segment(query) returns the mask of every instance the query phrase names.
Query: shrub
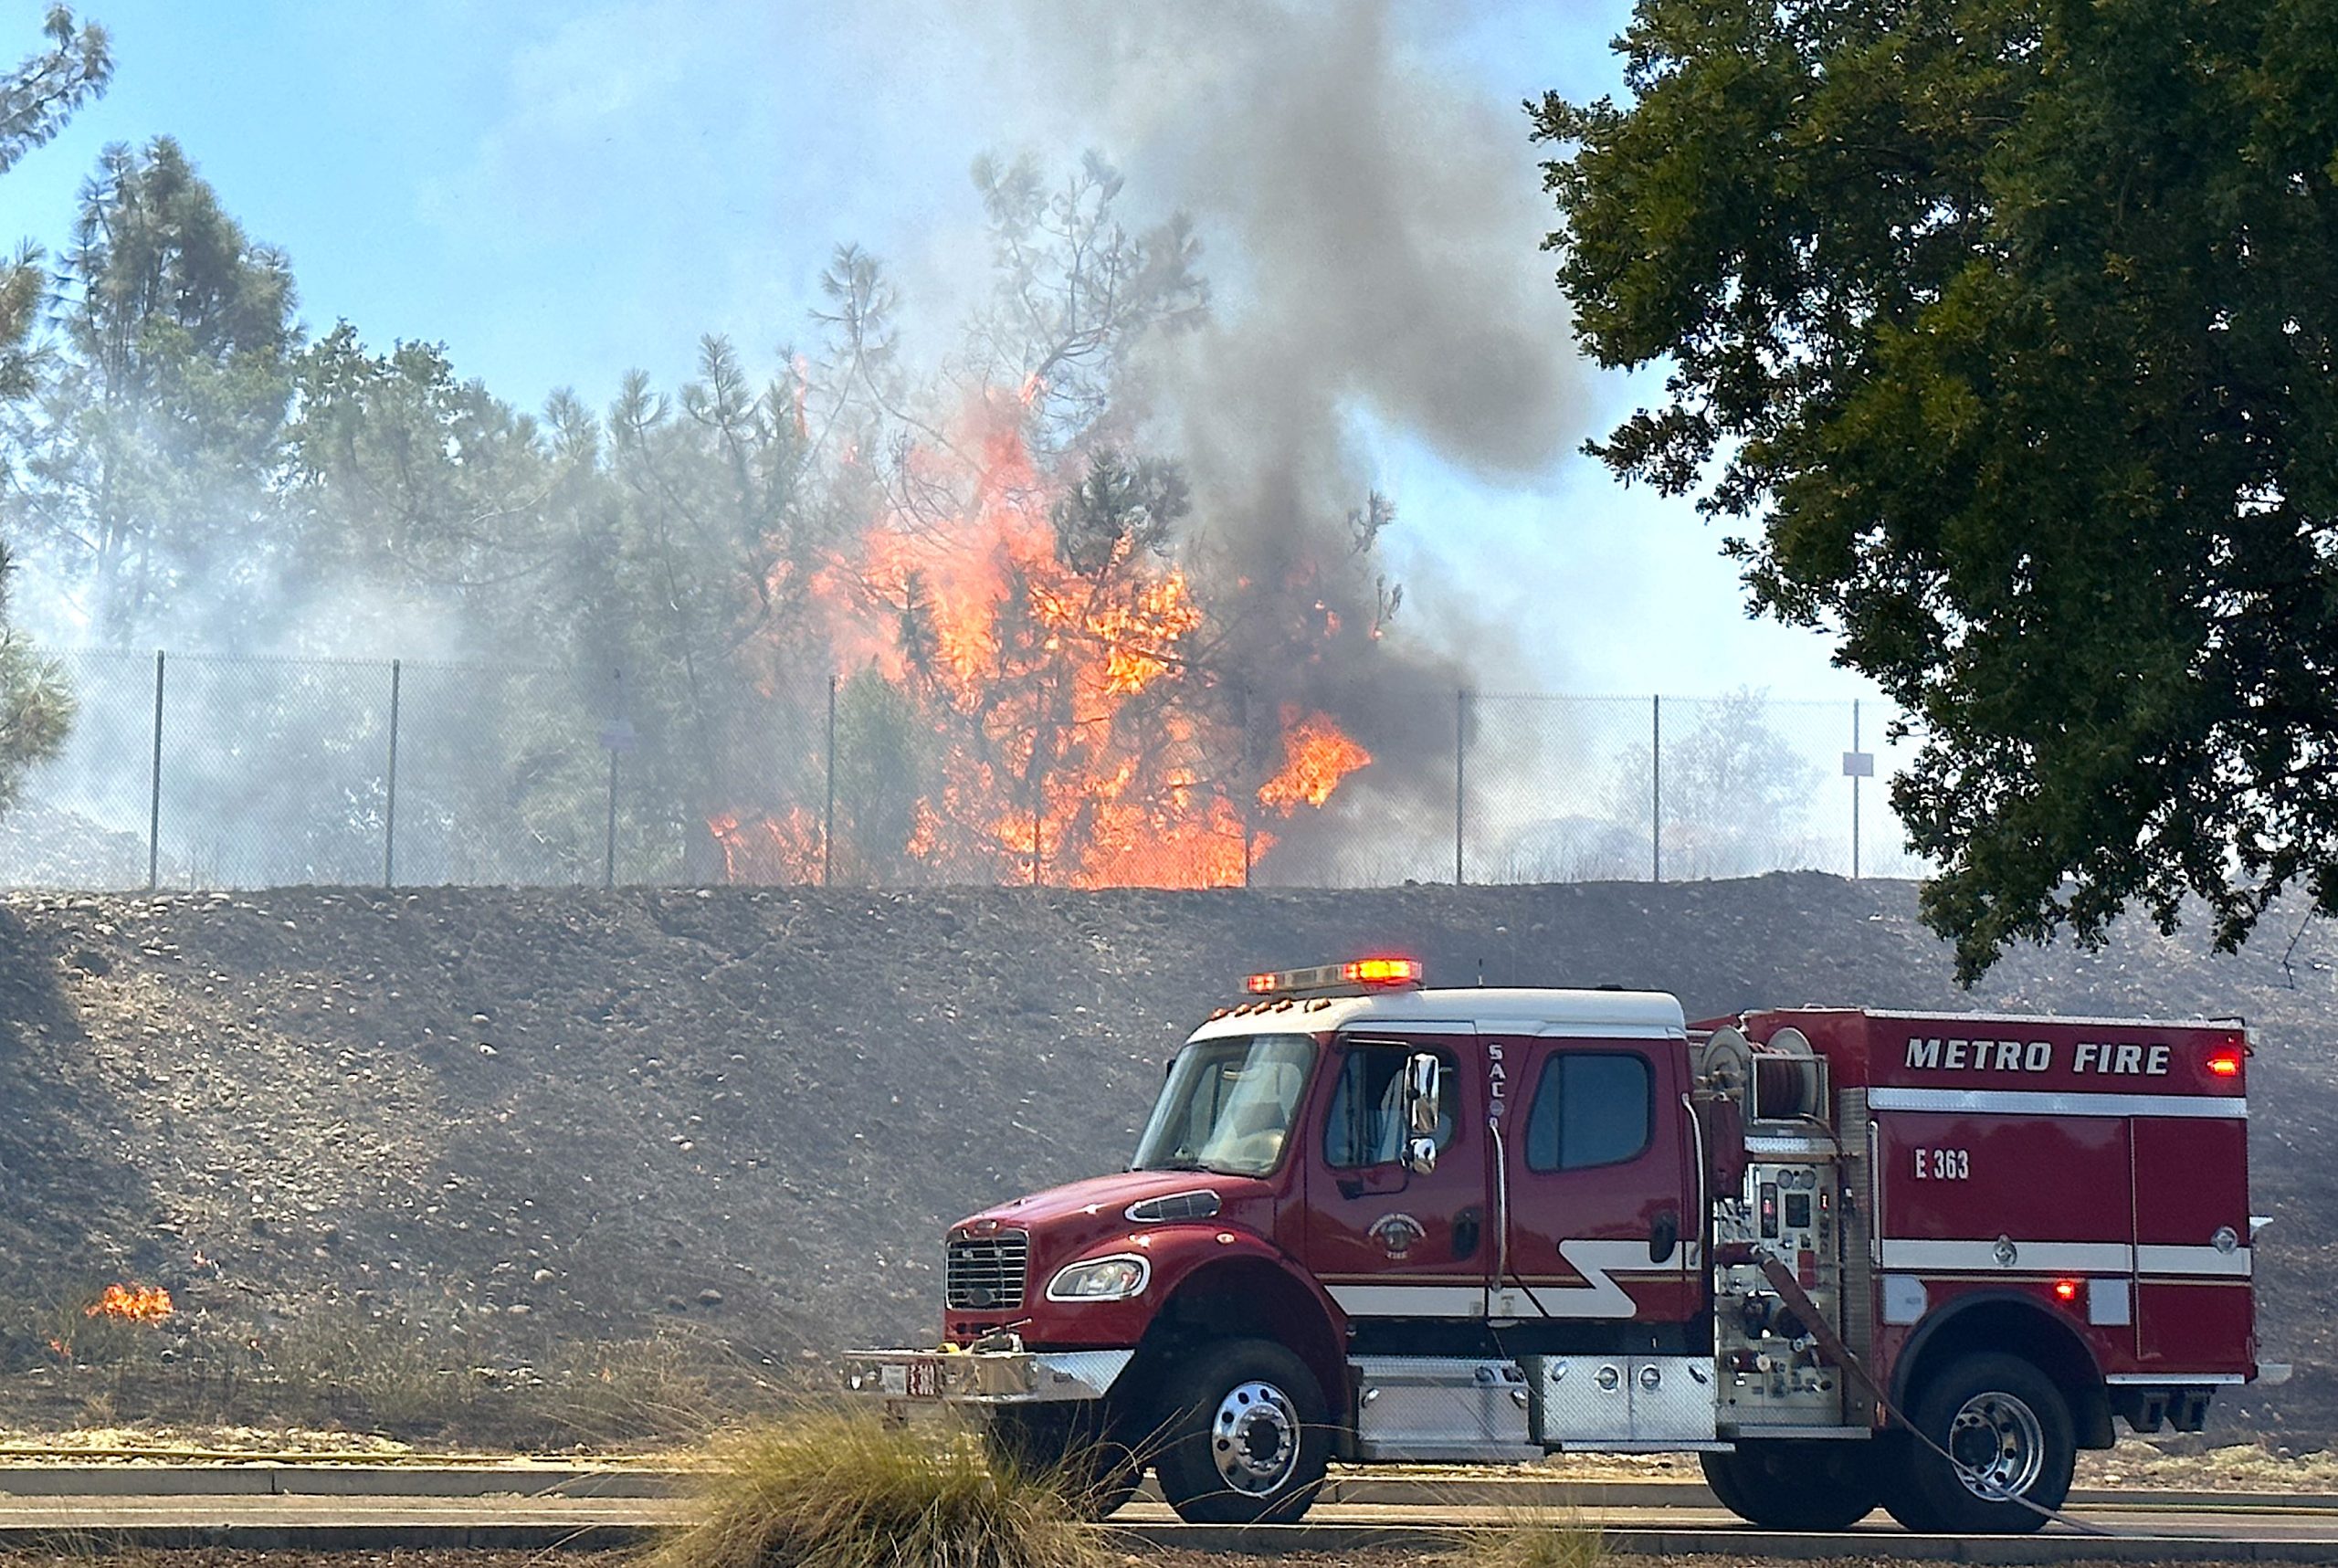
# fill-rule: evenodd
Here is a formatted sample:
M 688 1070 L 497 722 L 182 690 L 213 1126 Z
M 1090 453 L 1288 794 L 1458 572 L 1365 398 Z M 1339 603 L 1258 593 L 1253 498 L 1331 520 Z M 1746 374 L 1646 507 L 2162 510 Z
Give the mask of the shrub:
M 719 1424 L 725 1401 L 715 1390 L 712 1373 L 740 1375 L 739 1358 L 713 1340 L 695 1341 L 678 1334 L 658 1334 L 642 1340 L 552 1344 L 544 1355 L 540 1386 L 523 1405 L 537 1411 L 540 1424 L 571 1441 L 595 1447 L 616 1447 L 648 1439 L 700 1436 Z
M 311 1419 L 322 1415 L 397 1436 L 440 1430 L 459 1421 L 477 1401 L 471 1381 L 449 1366 L 422 1329 L 398 1320 L 371 1313 L 353 1301 L 317 1302 L 294 1323 L 270 1349 L 270 1363 L 280 1380 L 284 1405 Z
M 1454 1568 L 1598 1568 L 1606 1555 L 1603 1536 L 1596 1526 L 1585 1525 L 1575 1516 L 1534 1509 L 1464 1536 L 1443 1559 Z
M 1054 1478 L 987 1463 L 980 1441 L 961 1428 L 890 1425 L 873 1414 L 816 1409 L 716 1440 L 703 1483 L 704 1518 L 654 1551 L 642 1568 L 1094 1568 L 1101 1560 L 1101 1549 L 1077 1521 Z

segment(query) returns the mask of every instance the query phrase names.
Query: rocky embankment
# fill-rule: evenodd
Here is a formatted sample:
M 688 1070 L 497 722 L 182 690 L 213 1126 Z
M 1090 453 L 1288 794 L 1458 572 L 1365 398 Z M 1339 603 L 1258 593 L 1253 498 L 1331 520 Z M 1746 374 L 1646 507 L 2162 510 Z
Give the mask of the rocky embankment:
M 930 1332 L 940 1289 L 937 1233 L 953 1216 L 1006 1194 L 1121 1163 L 1177 1038 L 1250 969 L 1391 946 L 1419 952 L 1443 982 L 1617 984 L 1675 990 L 1694 1016 L 1791 1003 L 2248 1016 L 2261 1046 L 2252 1070 L 2258 1207 L 2275 1215 L 2260 1265 L 2265 1354 L 2299 1363 L 2295 1383 L 2236 1400 L 2221 1419 L 2304 1447 L 2338 1430 L 2338 1345 L 2316 1285 L 2330 1276 L 2338 1166 L 2326 1153 L 2338 1100 L 2333 931 L 2309 926 L 2282 966 L 2287 924 L 2237 958 L 2131 923 L 2104 951 L 2017 953 L 1976 994 L 1955 990 L 1944 952 L 1915 921 L 1910 886 L 1799 875 L 1727 883 L 1313 892 L 313 889 L 144 897 L 18 894 L 0 902 L 0 1349 L 13 1375 L 39 1375 L 77 1305 L 116 1280 L 167 1286 L 188 1353 L 230 1340 L 258 1356 L 312 1319 L 391 1321 L 456 1342 L 483 1368 L 683 1326 L 756 1363 L 785 1364 L 855 1342 Z

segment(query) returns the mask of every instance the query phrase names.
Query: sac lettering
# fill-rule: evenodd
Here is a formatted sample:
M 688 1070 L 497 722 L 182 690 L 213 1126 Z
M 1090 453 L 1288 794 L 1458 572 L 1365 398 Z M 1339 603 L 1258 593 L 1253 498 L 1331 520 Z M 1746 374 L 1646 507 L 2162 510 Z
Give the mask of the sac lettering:
M 1903 1064 L 1909 1069 L 1936 1072 L 2043 1073 L 2053 1069 L 2056 1053 L 2051 1042 L 1910 1037 Z M 2170 1069 L 2171 1047 L 2164 1044 L 2077 1042 L 2071 1049 L 2069 1069 L 2075 1074 L 2143 1077 L 2165 1077 Z

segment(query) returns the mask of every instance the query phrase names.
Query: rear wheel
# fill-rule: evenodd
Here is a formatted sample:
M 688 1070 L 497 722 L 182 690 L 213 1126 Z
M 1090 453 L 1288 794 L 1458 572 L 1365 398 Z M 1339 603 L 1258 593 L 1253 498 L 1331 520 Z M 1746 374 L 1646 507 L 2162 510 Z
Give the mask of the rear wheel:
M 2069 1405 L 2050 1379 L 2028 1362 L 2003 1353 L 1980 1353 L 1961 1357 L 1927 1383 L 1910 1412 L 1916 1437 L 1901 1447 L 1906 1462 L 1886 1489 L 1886 1507 L 1909 1530 L 1944 1533 L 2021 1533 L 2038 1530 L 2067 1499 L 2077 1452 Z
M 1817 1531 L 1845 1530 L 1874 1510 L 1879 1500 L 1870 1444 L 1858 1441 L 1753 1440 L 1741 1442 L 1732 1453 L 1706 1452 L 1699 1456 L 1709 1485 L 1723 1506 L 1750 1522 L 1766 1529 Z
M 985 1447 L 994 1463 L 1014 1473 L 1055 1480 L 1075 1510 L 1084 1517 L 1101 1520 L 1132 1500 L 1142 1479 L 1142 1466 L 1101 1401 L 1049 1403 L 998 1408 L 983 1426 Z
M 1232 1340 L 1204 1348 L 1165 1379 L 1163 1426 L 1156 1464 L 1163 1493 L 1182 1520 L 1195 1523 L 1293 1523 L 1306 1512 L 1325 1473 L 1332 1440 L 1327 1406 L 1316 1380 L 1296 1355 L 1278 1343 L 1260 1340 Z

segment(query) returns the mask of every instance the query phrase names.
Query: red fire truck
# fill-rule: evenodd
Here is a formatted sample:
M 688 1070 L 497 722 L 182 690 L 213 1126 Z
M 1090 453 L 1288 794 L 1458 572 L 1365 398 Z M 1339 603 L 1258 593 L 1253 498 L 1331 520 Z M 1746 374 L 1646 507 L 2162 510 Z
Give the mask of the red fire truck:
M 1175 1054 L 1130 1170 L 1000 1204 L 951 1227 L 942 1348 L 856 1353 L 848 1384 L 890 1404 L 973 1406 L 999 1453 L 1084 1467 L 1095 1507 L 1117 1507 L 1149 1464 L 1176 1512 L 1191 1521 L 1292 1521 L 1304 1512 L 1330 1461 L 1518 1462 L 1553 1452 L 1694 1450 L 1725 1506 L 1769 1528 L 1841 1529 L 1880 1505 L 1911 1530 L 1986 1532 L 2034 1530 L 2066 1497 L 2077 1448 L 2109 1447 L 2119 1419 L 2139 1432 L 2198 1430 L 2214 1391 L 2256 1378 L 2245 1094 L 2249 1037 L 2240 1022 L 1917 1015 L 1856 1008 L 1785 1008 L 1690 1024 L 1672 995 L 1611 989 L 1426 989 L 1412 960 L 1373 959 L 1250 977 L 1248 1000 L 1216 1012 Z

